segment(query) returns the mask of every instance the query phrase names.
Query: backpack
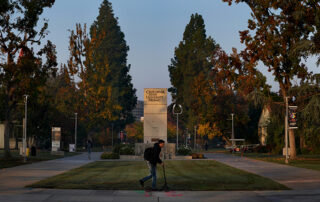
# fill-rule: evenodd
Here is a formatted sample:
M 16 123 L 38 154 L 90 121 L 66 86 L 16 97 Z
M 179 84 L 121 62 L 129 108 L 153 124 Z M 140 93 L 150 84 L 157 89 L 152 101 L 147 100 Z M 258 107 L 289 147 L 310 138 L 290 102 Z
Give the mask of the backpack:
M 153 158 L 153 149 L 151 146 L 150 148 L 146 148 L 144 152 L 144 159 L 148 161 L 151 161 Z

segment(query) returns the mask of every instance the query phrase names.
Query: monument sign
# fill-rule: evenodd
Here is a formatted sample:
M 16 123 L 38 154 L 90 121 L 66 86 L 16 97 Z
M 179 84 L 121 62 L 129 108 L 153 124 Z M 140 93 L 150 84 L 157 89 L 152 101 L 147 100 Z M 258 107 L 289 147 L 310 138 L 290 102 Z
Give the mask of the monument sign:
M 61 128 L 59 127 L 52 127 L 52 151 L 55 152 L 59 151 L 60 149 L 61 132 Z
M 156 142 L 161 139 L 167 142 L 167 88 L 145 88 L 144 91 L 144 143 L 152 143 Z
M 161 154 L 162 158 L 167 159 L 171 159 L 175 157 L 175 144 L 167 142 L 167 88 L 145 88 L 144 91 L 144 117 L 143 121 L 144 129 L 144 143 L 135 143 L 135 154 L 138 156 L 142 156 L 146 148 L 153 147 L 156 142 L 160 139 L 164 140 L 166 143 L 164 148 L 162 148 Z

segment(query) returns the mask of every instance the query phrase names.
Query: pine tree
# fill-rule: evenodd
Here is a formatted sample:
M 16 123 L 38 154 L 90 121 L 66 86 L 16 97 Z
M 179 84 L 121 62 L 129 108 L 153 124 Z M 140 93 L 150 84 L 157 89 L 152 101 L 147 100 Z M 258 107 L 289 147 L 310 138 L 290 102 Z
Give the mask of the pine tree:
M 128 123 L 133 122 L 133 117 L 130 111 L 135 107 L 137 99 L 135 93 L 136 91 L 133 87 L 129 73 L 130 65 L 127 65 L 127 53 L 129 49 L 124 38 L 124 35 L 121 31 L 117 20 L 114 16 L 111 4 L 106 0 L 101 5 L 99 14 L 96 20 L 92 25 L 90 29 L 90 37 L 86 32 L 86 26 L 83 27 L 78 23 L 75 31 L 71 31 L 69 51 L 70 49 L 70 58 L 68 62 L 68 68 L 71 76 L 78 75 L 81 81 L 76 84 L 79 89 L 80 96 L 78 110 L 80 114 L 78 118 L 82 117 L 86 123 L 89 130 L 104 130 L 113 124 L 117 129 L 122 128 Z
M 99 15 L 96 20 L 93 24 L 90 29 L 90 34 L 92 38 L 94 35 L 101 36 L 101 43 L 93 49 L 93 56 L 94 54 L 93 62 L 93 66 L 95 67 L 108 65 L 110 73 L 105 79 L 108 82 L 112 89 L 112 96 L 115 100 L 121 107 L 120 118 L 122 118 L 122 125 L 133 121 L 133 117 L 131 113 L 132 109 L 135 107 L 137 98 L 135 94 L 136 90 L 133 88 L 133 84 L 131 83 L 132 77 L 129 75 L 130 65 L 127 65 L 127 55 L 129 48 L 126 43 L 123 32 L 122 32 L 118 23 L 118 19 L 114 15 L 111 3 L 106 0 L 104 0 L 100 8 Z
M 184 116 L 185 123 L 187 119 L 190 127 L 194 121 L 195 116 L 192 112 L 191 107 L 194 98 L 192 95 L 192 90 L 191 86 L 195 80 L 200 74 L 207 75 L 212 67 L 212 55 L 215 50 L 219 47 L 211 37 L 207 37 L 206 34 L 205 25 L 202 16 L 196 13 L 191 15 L 190 21 L 186 27 L 183 35 L 183 39 L 175 50 L 175 56 L 171 61 L 171 65 L 169 65 L 169 70 L 171 83 L 173 87 L 168 90 L 172 93 L 173 101 L 174 102 L 182 105 L 184 109 Z

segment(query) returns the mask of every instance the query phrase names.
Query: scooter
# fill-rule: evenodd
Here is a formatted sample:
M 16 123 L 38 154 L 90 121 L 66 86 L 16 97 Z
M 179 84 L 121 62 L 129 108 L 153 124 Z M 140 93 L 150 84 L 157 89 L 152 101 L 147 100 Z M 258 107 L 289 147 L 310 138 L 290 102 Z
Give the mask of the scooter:
M 170 191 L 170 189 L 167 184 L 166 176 L 164 163 L 162 164 L 163 170 L 163 174 L 165 183 L 162 188 L 163 191 L 168 192 Z

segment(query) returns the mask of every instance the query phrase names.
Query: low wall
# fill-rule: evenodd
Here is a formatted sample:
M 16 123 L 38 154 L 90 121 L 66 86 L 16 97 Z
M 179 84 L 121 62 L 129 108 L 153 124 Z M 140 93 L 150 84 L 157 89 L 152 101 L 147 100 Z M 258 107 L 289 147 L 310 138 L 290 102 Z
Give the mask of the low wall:
M 164 159 L 173 159 L 175 156 L 175 144 L 173 143 L 166 143 L 164 147 L 161 152 L 160 157 Z M 154 143 L 136 143 L 135 146 L 135 155 L 138 156 L 143 156 L 144 152 L 146 148 L 153 147 L 154 145 Z
M 192 158 L 192 156 L 176 156 L 172 159 L 179 160 L 191 160 Z

